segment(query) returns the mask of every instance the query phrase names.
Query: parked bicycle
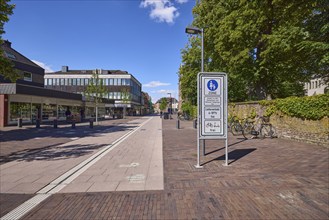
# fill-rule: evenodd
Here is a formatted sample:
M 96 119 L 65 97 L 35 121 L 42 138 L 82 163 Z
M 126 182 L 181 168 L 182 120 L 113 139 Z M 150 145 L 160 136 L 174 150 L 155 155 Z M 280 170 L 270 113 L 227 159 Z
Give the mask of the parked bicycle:
M 239 120 L 239 118 L 235 116 L 229 118 L 228 126 L 228 130 L 235 136 L 242 135 L 246 140 L 245 132 L 244 132 L 246 124 L 245 125 L 245 120 Z
M 277 137 L 277 133 L 275 128 L 270 122 L 269 124 L 269 119 L 270 118 L 261 116 L 260 118 L 259 116 L 255 122 L 251 121 L 247 121 L 244 126 L 244 133 L 246 138 L 254 138 L 259 136 L 262 139 L 267 137 L 271 138 L 275 138 Z

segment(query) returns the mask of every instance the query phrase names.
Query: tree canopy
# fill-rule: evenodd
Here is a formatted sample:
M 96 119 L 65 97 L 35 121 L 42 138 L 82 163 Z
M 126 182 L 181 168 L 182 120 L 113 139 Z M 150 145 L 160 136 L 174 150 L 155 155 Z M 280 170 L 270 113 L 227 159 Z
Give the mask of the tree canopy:
M 289 1 L 281 0 L 202 0 L 193 9 L 194 19 L 192 26 L 204 29 L 205 71 L 218 72 L 227 72 L 229 84 L 229 100 L 234 101 L 255 100 L 277 98 L 303 94 L 303 83 L 316 75 L 328 80 L 329 65 L 329 2 L 325 0 L 293 0 Z M 197 74 L 200 70 L 200 39 L 195 36 L 190 36 L 188 45 L 182 51 L 182 65 L 179 71 L 181 83 L 182 97 L 192 104 L 196 104 L 196 82 Z
M 15 82 L 19 77 L 19 75 L 16 70 L 15 72 L 14 65 L 9 59 L 8 59 L 4 56 L 4 52 L 0 46 L 0 75 L 3 75 L 5 79 L 7 79 L 11 81 L 11 82 Z M 15 7 L 15 5 L 12 5 L 8 4 L 9 0 L 1 0 L 0 3 L 0 45 L 4 44 L 2 36 L 5 33 L 4 28 L 4 24 L 9 21 L 9 16 L 13 14 L 13 10 Z

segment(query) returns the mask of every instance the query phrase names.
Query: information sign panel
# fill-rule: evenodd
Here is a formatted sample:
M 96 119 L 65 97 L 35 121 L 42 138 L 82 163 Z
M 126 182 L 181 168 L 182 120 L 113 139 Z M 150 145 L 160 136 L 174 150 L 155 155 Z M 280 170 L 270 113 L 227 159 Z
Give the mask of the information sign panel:
M 200 139 L 222 139 L 226 138 L 227 134 L 226 127 L 227 97 L 227 88 L 226 73 L 200 73 L 199 76 L 199 117 L 200 115 L 199 122 L 200 124 L 199 129 Z

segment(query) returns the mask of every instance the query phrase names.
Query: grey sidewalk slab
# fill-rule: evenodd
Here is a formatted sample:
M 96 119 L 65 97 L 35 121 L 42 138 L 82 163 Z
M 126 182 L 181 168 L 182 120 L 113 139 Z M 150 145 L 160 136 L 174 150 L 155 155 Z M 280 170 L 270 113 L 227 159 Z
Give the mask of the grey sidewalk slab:
M 45 149 L 43 149 L 29 156 L 24 156 L 20 159 L 0 165 L 0 193 L 35 193 L 59 176 L 88 158 L 93 154 L 115 141 L 136 126 L 135 122 L 131 121 L 117 127 L 111 127 L 100 131 L 88 136 L 79 138 L 60 145 Z M 71 133 L 78 133 L 78 130 L 72 130 Z
M 122 191 L 151 190 L 159 190 L 163 189 L 163 169 L 162 146 L 162 122 L 160 118 L 154 116 L 148 123 L 143 126 L 136 132 L 117 146 L 95 164 L 60 191 L 60 193 L 87 192 Z

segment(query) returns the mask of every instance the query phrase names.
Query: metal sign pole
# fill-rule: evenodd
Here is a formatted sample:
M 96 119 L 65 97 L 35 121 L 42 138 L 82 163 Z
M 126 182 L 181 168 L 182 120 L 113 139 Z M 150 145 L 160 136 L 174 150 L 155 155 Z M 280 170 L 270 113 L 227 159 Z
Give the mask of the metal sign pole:
M 228 102 L 228 92 L 227 92 L 228 90 L 227 85 L 228 87 L 227 78 L 226 76 L 225 79 L 224 83 L 226 88 L 225 87 L 225 91 L 226 91 L 224 95 L 225 95 L 224 107 L 225 117 L 224 115 L 225 119 L 225 132 L 226 136 L 225 143 L 225 166 L 228 166 L 228 134 L 227 136 L 228 130 L 227 132 L 228 124 L 228 108 L 227 110 Z
M 200 79 L 200 73 L 198 74 L 197 83 L 197 100 L 198 104 L 197 109 L 197 165 L 194 166 L 197 168 L 202 168 L 204 167 L 200 166 L 200 111 L 201 107 L 200 102 L 200 82 L 199 77 Z

